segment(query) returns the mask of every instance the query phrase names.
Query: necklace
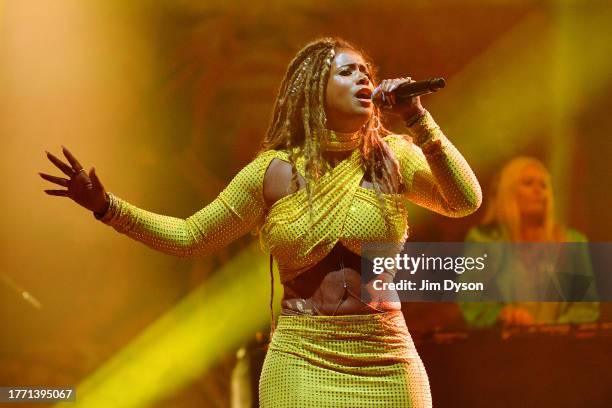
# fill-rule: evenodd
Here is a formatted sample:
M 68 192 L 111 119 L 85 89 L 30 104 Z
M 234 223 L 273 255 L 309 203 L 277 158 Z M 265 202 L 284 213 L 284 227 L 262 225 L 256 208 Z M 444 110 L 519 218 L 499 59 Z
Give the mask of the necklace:
M 341 152 L 342 151 L 350 151 L 356 149 L 361 144 L 361 136 L 360 132 L 348 133 L 344 133 L 331 130 L 325 128 L 321 142 L 321 148 L 325 151 Z

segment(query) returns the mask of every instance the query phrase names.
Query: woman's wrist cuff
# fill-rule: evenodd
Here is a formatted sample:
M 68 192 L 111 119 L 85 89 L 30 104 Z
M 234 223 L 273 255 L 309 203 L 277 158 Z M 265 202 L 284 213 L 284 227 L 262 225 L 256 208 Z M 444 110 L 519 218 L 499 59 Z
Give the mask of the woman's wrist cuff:
M 408 116 L 403 117 L 405 123 L 408 128 L 409 128 L 415 124 L 421 117 L 425 116 L 427 112 L 425 109 L 421 109 L 415 114 Z
M 113 196 L 111 192 L 106 192 L 106 196 L 108 201 L 108 206 L 105 212 L 101 213 L 95 212 L 93 212 L 94 218 L 103 222 L 107 222 L 110 218 L 111 219 L 114 212 L 115 204 L 114 206 L 115 201 Z
M 426 154 L 430 147 L 438 146 L 439 147 L 443 138 L 443 134 L 431 115 L 427 110 L 426 110 L 412 118 L 412 123 L 407 123 L 408 127 L 408 131 L 414 142 L 418 146 L 425 152 Z

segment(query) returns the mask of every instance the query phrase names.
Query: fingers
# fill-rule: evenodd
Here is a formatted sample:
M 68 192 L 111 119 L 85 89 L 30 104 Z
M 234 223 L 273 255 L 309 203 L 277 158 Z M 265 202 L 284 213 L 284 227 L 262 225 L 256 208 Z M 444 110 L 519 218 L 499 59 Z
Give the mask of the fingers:
M 387 79 L 383 80 L 379 86 L 383 93 L 383 100 L 385 103 L 385 105 L 394 105 L 396 102 L 396 96 L 393 91 L 400 85 L 407 82 L 409 83 L 414 82 L 410 77 L 401 77 L 403 78 Z
M 68 187 L 69 180 L 63 178 L 57 177 L 42 173 L 38 173 L 42 178 L 51 182 L 57 184 L 61 186 Z
M 381 88 L 385 93 L 389 93 L 392 89 L 392 86 L 395 80 L 396 79 L 384 79 L 381 84 Z
M 93 184 L 94 188 L 98 188 L 104 191 L 104 188 L 102 184 L 95 171 L 95 169 L 93 166 L 89 174 L 91 180 Z
M 389 92 L 391 92 L 391 88 L 393 84 L 393 80 L 387 79 L 386 79 L 381 82 L 380 87 L 380 88 L 382 92 L 382 98 L 384 103 L 383 108 L 387 108 L 388 109 L 392 107 L 395 102 L 394 95 Z
M 510 307 L 503 310 L 500 314 L 500 319 L 505 325 L 512 326 L 528 325 L 533 324 L 534 321 L 533 318 L 529 312 L 523 309 L 519 308 Z
M 66 190 L 44 190 L 47 194 L 55 196 L 63 196 L 68 197 L 68 191 Z
M 393 79 L 391 84 L 390 87 L 389 92 L 391 92 L 393 91 L 400 85 L 407 82 L 408 83 L 415 82 L 413 81 L 412 81 L 411 77 L 403 77 L 401 78 Z
M 390 105 L 395 105 L 396 101 L 395 94 L 393 93 L 392 92 L 396 85 L 395 85 L 397 80 L 395 79 L 390 79 L 392 80 L 387 80 L 386 87 L 385 91 L 387 92 L 387 97 L 389 101 Z
M 387 92 L 390 92 L 397 88 L 400 84 L 407 82 L 409 83 L 411 82 L 415 82 L 410 78 L 412 77 L 401 77 L 403 78 L 387 79 L 382 81 L 381 85 L 381 89 Z
M 525 310 L 521 309 L 517 310 L 517 314 L 516 314 L 515 318 L 518 324 L 521 324 L 528 325 L 533 323 L 533 318 L 529 312 Z
M 83 167 L 81 165 L 65 146 L 62 146 L 63 153 L 66 158 L 67 158 L 75 172 L 79 172 Z
M 74 176 L 75 172 L 72 168 L 56 157 L 52 154 L 48 152 L 46 152 L 46 154 L 49 160 L 65 174 L 70 177 Z

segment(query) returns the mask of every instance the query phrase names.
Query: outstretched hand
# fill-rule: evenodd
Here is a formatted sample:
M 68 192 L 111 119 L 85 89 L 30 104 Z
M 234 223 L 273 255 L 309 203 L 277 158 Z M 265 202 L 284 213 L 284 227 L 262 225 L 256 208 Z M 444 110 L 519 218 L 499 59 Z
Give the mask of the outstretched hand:
M 69 165 L 50 153 L 46 152 L 48 159 L 70 179 L 54 176 L 42 173 L 38 173 L 42 178 L 53 183 L 68 189 L 65 190 L 51 189 L 43 190 L 48 194 L 53 196 L 68 197 L 80 205 L 99 214 L 105 213 L 108 208 L 109 203 L 106 192 L 93 167 L 91 169 L 88 174 L 83 168 L 76 158 L 70 153 L 66 147 L 62 146 L 63 153 L 69 163 Z

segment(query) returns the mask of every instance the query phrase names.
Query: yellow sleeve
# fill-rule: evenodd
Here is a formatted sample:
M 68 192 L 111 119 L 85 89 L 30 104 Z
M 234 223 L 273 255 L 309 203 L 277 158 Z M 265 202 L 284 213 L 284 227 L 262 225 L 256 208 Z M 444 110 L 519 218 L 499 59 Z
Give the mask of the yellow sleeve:
M 110 205 L 108 211 L 100 220 L 118 231 L 154 249 L 173 255 L 181 257 L 199 256 L 211 253 L 225 246 L 234 240 L 244 235 L 263 221 L 266 207 L 263 196 L 263 181 L 265 173 L 276 152 L 266 151 L 257 157 L 240 171 L 220 194 L 208 205 L 191 216 L 185 219 L 162 215 L 141 209 L 110 193 Z
M 476 176 L 462 155 L 443 134 L 429 113 L 429 111 L 408 129 L 414 141 L 413 142 L 401 135 L 391 135 L 384 138 L 394 152 L 400 166 L 400 170 L 405 184 L 405 196 L 414 203 L 449 217 L 462 217 L 470 214 L 478 209 L 482 201 L 482 192 Z

